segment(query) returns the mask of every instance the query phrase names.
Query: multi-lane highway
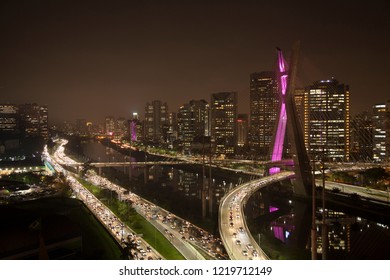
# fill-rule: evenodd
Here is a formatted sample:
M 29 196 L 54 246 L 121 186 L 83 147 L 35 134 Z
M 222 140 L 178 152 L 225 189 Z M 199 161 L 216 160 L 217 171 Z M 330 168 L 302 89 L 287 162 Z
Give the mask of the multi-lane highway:
M 329 181 L 325 181 L 325 188 L 330 190 L 334 190 L 336 189 L 339 191 L 343 193 L 350 194 L 356 194 L 362 197 L 367 197 L 365 198 L 379 200 L 383 202 L 389 202 L 389 193 L 385 191 L 373 189 L 352 185 L 334 182 Z M 322 181 L 318 180 L 316 180 L 316 185 L 318 186 L 322 185 Z
M 268 257 L 254 239 L 248 229 L 246 223 L 243 209 L 246 202 L 252 194 L 261 188 L 273 183 L 287 179 L 295 174 L 292 172 L 282 172 L 277 174 L 249 182 L 241 185 L 227 194 L 222 200 L 220 204 L 219 215 L 219 228 L 221 237 L 230 258 L 236 260 L 244 260 L 251 259 L 255 260 L 264 259 L 269 259 Z
M 204 256 L 198 251 L 200 250 L 207 254 L 212 258 L 217 258 L 217 252 L 213 251 L 213 243 L 220 242 L 220 240 L 213 238 L 205 231 L 178 217 L 174 217 L 171 213 L 128 191 L 122 187 L 113 183 L 106 179 L 93 173 L 87 175 L 86 179 L 93 184 L 116 192 L 121 200 L 130 200 L 134 202 L 135 210 L 146 219 L 170 241 L 185 258 L 191 260 L 204 259 Z M 78 198 L 83 200 L 91 210 L 106 227 L 111 230 L 114 237 L 121 240 L 119 242 L 129 241 L 127 237 L 132 237 L 132 242 L 137 235 L 131 229 L 127 227 L 107 208 L 77 181 L 76 175 L 63 169 L 59 164 L 66 165 L 76 164 L 76 162 L 65 155 L 64 150 L 64 146 L 67 140 L 62 140 L 59 146 L 51 159 L 47 152 L 45 154 L 46 160 L 50 161 L 56 170 L 65 173 L 74 191 L 78 194 Z M 142 253 L 140 258 L 144 258 L 145 255 L 146 248 L 153 248 L 138 236 L 135 240 L 139 243 L 138 255 Z M 198 236 L 191 236 L 188 232 L 189 227 L 194 232 L 198 232 Z M 152 257 L 147 254 L 147 258 L 161 258 L 160 255 Z M 185 226 L 175 227 L 175 223 L 179 223 Z M 204 236 L 207 236 L 207 245 L 205 241 Z

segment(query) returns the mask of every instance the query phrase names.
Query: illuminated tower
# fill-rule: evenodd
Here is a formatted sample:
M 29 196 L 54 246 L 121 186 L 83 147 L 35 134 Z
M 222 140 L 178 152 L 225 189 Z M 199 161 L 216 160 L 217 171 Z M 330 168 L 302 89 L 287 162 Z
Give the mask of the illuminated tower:
M 27 104 L 19 105 L 20 120 L 21 120 L 20 124 L 23 133 L 26 138 L 35 137 L 40 137 L 44 139 L 44 140 L 48 140 L 48 110 L 47 106 L 38 105 L 34 103 L 32 104 Z
M 164 135 L 169 128 L 169 123 L 168 125 L 169 120 L 168 107 L 167 103 L 165 101 L 164 103 L 159 100 L 155 100 L 150 103 L 147 103 L 145 107 L 145 117 L 144 122 L 145 128 L 144 126 L 145 132 L 145 140 L 155 142 L 157 143 L 166 141 L 165 135 Z
M 210 106 L 211 110 L 211 136 L 215 142 L 215 150 L 216 154 L 221 155 L 231 155 L 235 153 L 236 137 L 236 129 L 237 107 L 237 92 L 221 92 L 219 93 L 215 93 L 211 95 L 211 102 Z
M 291 156 L 293 160 L 295 176 L 294 185 L 294 193 L 301 196 L 306 196 L 312 193 L 311 167 L 306 149 L 304 143 L 304 137 L 301 124 L 295 102 L 295 82 L 297 70 L 299 47 L 299 42 L 295 42 L 290 59 L 290 65 L 288 69 L 280 49 L 278 49 L 278 69 L 276 77 L 278 78 L 280 104 L 278 112 L 278 119 L 276 129 L 274 136 L 272 154 L 272 161 L 279 161 L 282 157 L 286 131 L 287 129 L 289 142 L 291 143 Z M 279 171 L 279 167 L 272 167 L 269 171 L 271 174 Z
M 182 141 L 183 145 L 183 149 L 185 152 L 189 151 L 195 137 L 208 136 L 209 110 L 209 105 L 206 101 L 202 99 L 203 100 L 192 100 L 188 103 L 184 104 L 180 107 L 177 115 L 178 129 L 178 138 Z
M 381 162 L 389 159 L 390 151 L 389 152 L 390 146 L 390 140 L 389 142 L 390 134 L 390 110 L 389 108 L 390 102 L 386 103 L 388 104 L 382 103 L 384 104 L 377 104 L 373 106 L 373 115 L 372 119 L 373 129 L 373 159 L 377 162 Z
M 116 120 L 115 133 L 115 138 L 118 140 L 126 136 L 128 130 L 127 127 L 127 120 L 125 118 L 121 117 Z
M 0 104 L 0 134 L 3 135 L 9 133 L 17 133 L 19 130 L 19 107 L 16 105 L 4 104 Z
M 237 146 L 241 148 L 244 147 L 247 143 L 248 125 L 248 115 L 246 114 L 238 114 L 237 121 Z
M 286 101 L 287 81 L 288 76 L 287 71 L 286 64 L 282 55 L 282 51 L 278 49 L 278 68 L 277 75 L 280 102 L 278 120 L 273 145 L 274 143 L 271 157 L 271 161 L 279 161 L 282 159 L 287 123 Z M 278 171 L 278 168 L 272 168 L 270 171 L 271 174 Z
M 257 73 L 258 72 L 250 74 L 250 123 L 249 144 L 252 152 L 255 157 L 265 160 L 269 159 L 271 141 L 272 141 L 275 124 L 277 117 L 277 113 L 279 102 L 277 87 L 277 83 L 274 72 L 263 72 Z
M 113 136 L 115 132 L 115 118 L 112 116 L 107 116 L 105 119 L 105 134 L 109 136 Z
M 305 143 L 308 152 L 315 157 L 329 161 L 348 161 L 350 156 L 350 123 L 349 100 L 349 89 L 348 85 L 341 84 L 335 79 L 317 81 L 305 91 L 305 121 L 304 125 Z
M 132 119 L 129 120 L 129 137 L 131 142 L 143 141 L 142 125 L 142 122 L 140 121 L 138 113 L 134 112 L 133 115 Z

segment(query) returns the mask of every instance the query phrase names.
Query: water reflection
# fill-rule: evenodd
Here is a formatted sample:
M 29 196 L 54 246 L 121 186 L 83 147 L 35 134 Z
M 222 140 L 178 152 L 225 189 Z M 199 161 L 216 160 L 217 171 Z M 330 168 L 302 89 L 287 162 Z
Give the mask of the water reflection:
M 101 168 L 102 175 L 107 177 L 115 182 L 119 182 L 123 186 L 158 205 L 186 219 L 203 227 L 214 234 L 218 234 L 217 214 L 220 201 L 224 194 L 240 182 L 250 180 L 249 176 L 241 176 L 221 174 L 213 171 L 211 181 L 208 177 L 209 171 L 207 166 L 204 171 L 204 177 L 202 166 L 156 166 L 140 167 L 132 166 L 130 170 L 129 167 Z M 131 157 L 123 155 L 110 147 L 106 147 L 97 142 L 90 141 L 83 144 L 83 151 L 85 155 L 93 161 L 145 161 L 144 155 L 134 153 Z M 152 156 L 148 155 L 148 159 L 152 160 Z
M 289 203 L 288 199 L 282 199 L 278 196 L 274 196 L 267 193 L 261 193 L 259 192 L 250 200 L 251 206 L 247 207 L 248 215 L 249 219 L 247 221 L 250 227 L 252 234 L 262 238 L 261 244 L 272 259 L 310 259 L 310 247 L 311 209 L 311 205 L 301 201 L 292 201 Z M 325 248 L 327 259 L 389 259 L 390 241 L 390 234 L 389 225 L 385 225 L 362 217 L 345 213 L 342 209 L 326 209 L 326 226 L 327 232 L 324 236 L 327 240 Z M 317 227 L 317 247 L 318 259 L 322 259 L 323 249 L 322 222 L 322 209 L 317 208 L 317 217 L 316 221 Z

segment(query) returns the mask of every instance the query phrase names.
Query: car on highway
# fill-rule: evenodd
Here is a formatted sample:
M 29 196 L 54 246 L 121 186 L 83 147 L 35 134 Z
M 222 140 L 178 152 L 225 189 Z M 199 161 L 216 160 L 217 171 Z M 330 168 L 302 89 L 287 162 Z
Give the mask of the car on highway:
M 145 250 L 141 249 L 138 251 L 140 252 L 142 256 L 146 256 L 147 254 Z

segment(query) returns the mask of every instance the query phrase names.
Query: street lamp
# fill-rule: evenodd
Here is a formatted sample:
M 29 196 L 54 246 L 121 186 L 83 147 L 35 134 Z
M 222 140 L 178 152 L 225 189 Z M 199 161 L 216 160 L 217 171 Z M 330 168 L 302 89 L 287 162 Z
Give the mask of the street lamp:
M 317 248 L 316 231 L 316 227 L 315 223 L 316 219 L 315 217 L 316 211 L 315 201 L 316 197 L 316 193 L 315 174 L 315 158 L 313 154 L 312 159 L 313 164 L 312 171 L 312 218 L 311 237 L 311 252 L 312 260 L 316 260 L 317 258 Z
M 121 243 L 123 240 L 123 233 L 124 225 L 125 224 L 121 223 Z

